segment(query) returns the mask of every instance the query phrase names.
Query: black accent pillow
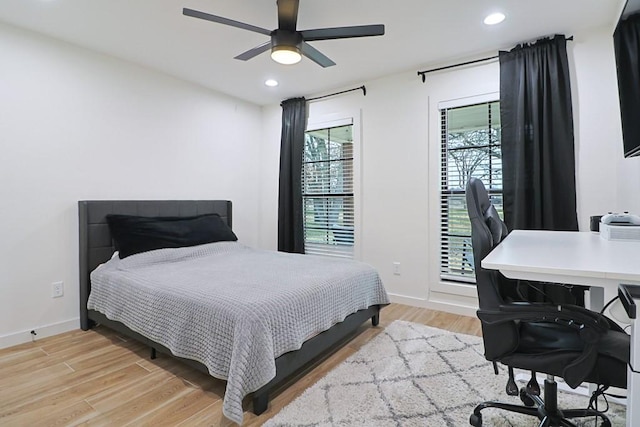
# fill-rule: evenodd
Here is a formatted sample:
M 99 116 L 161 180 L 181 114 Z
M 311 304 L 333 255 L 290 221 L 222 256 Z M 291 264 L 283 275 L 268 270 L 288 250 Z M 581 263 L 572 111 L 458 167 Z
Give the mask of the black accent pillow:
M 185 247 L 221 241 L 237 241 L 237 237 L 218 214 L 210 214 L 188 217 L 149 217 L 111 214 L 106 217 L 116 249 L 121 259 L 131 255 L 156 249 Z

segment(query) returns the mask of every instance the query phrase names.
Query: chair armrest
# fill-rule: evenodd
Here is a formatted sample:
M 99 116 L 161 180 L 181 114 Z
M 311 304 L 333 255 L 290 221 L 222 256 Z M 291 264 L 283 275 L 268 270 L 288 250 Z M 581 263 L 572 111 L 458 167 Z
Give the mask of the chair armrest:
M 636 319 L 637 313 L 637 308 L 634 299 L 640 299 L 640 285 L 620 284 L 618 287 L 618 295 L 624 307 L 627 314 L 630 319 Z
M 498 310 L 478 310 L 477 314 L 479 319 L 488 324 L 497 324 L 510 321 L 535 322 L 546 322 L 559 323 L 579 330 L 587 328 L 596 332 L 600 335 L 606 332 L 610 327 L 606 318 L 599 313 L 574 305 L 560 305 L 545 303 L 515 302 L 512 303 L 500 305 Z

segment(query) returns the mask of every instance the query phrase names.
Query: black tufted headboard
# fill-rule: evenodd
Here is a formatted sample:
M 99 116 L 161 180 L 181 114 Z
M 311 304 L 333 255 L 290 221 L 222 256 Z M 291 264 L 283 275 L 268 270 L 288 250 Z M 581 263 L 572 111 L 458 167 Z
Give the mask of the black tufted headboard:
M 145 216 L 191 216 L 212 213 L 218 213 L 230 228 L 232 225 L 232 201 L 220 200 L 145 200 L 143 201 L 79 201 L 79 261 L 80 283 L 80 319 L 81 327 L 84 331 L 90 328 L 89 314 L 87 308 L 87 302 L 91 288 L 90 273 L 100 264 L 109 260 L 115 251 L 110 232 L 106 220 L 106 214 L 121 214 Z

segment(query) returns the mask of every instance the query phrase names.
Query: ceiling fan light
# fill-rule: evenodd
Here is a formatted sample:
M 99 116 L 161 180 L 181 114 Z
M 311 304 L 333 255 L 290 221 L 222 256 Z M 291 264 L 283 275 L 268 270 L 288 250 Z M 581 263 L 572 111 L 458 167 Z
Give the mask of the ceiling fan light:
M 296 64 L 301 61 L 302 57 L 298 48 L 294 46 L 284 46 L 275 46 L 272 48 L 271 57 L 273 60 L 281 64 L 288 65 Z

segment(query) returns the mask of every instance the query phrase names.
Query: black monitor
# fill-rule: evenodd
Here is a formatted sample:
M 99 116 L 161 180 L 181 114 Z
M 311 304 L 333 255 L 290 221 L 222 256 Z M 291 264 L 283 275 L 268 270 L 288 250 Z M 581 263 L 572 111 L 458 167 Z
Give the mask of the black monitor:
M 629 0 L 614 33 L 614 44 L 616 60 L 623 140 L 624 157 L 631 157 L 640 156 L 640 0 Z

